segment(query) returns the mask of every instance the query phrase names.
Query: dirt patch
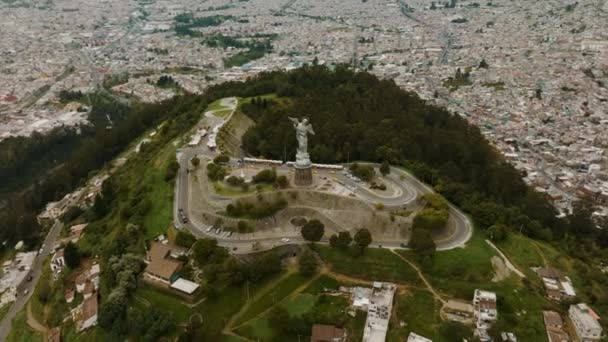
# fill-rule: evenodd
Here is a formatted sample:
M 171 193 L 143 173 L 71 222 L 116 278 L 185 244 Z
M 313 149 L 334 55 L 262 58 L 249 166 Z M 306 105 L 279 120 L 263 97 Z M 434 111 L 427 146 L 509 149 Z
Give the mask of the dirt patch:
M 510 273 L 510 271 L 503 261 L 503 259 L 497 256 L 492 256 L 491 261 L 495 274 L 493 278 L 492 277 L 492 282 L 499 282 L 509 277 Z

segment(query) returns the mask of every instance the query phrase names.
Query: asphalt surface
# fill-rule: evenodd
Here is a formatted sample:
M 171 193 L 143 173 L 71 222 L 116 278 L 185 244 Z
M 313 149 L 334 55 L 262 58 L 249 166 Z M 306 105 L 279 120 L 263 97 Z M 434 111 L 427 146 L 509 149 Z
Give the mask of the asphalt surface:
M 255 251 L 269 249 L 282 244 L 307 243 L 296 230 L 288 236 L 265 236 L 261 232 L 256 238 L 243 238 L 237 232 L 230 237 L 216 235 L 213 231 L 207 232 L 208 225 L 198 222 L 196 218 L 189 215 L 188 176 L 191 168 L 190 160 L 195 156 L 201 156 L 211 159 L 217 155 L 219 151 L 209 150 L 206 146 L 208 137 L 204 138 L 197 147 L 184 147 L 177 153 L 177 159 L 180 166 L 176 180 L 175 189 L 174 214 L 174 221 L 176 228 L 181 229 L 185 228 L 197 237 L 215 238 L 218 244 L 227 248 L 234 253 L 248 253 L 253 251 L 253 244 L 259 245 Z M 380 202 L 387 206 L 402 206 L 410 204 L 417 198 L 417 194 L 422 194 L 434 192 L 432 188 L 421 182 L 412 175 L 401 169 L 392 167 L 389 179 L 400 187 L 401 192 L 398 196 L 390 197 L 383 197 L 369 190 L 338 172 L 327 176 L 338 179 L 348 186 L 355 189 L 356 194 L 371 204 Z M 450 213 L 449 226 L 452 230 L 449 236 L 436 241 L 437 250 L 446 250 L 463 247 L 471 237 L 473 229 L 470 219 L 456 207 L 450 204 Z M 406 248 L 402 242 L 375 240 L 370 247 L 381 248 Z M 207 115 L 199 124 L 199 127 L 208 126 L 212 127 L 222 123 L 223 119 L 211 115 Z M 180 208 L 188 219 L 186 223 L 182 222 Z M 235 99 L 230 106 L 233 110 L 237 107 Z M 326 237 L 320 243 L 328 243 L 330 238 Z M 378 167 L 380 165 L 369 163 L 363 163 Z M 232 113 L 224 120 L 229 120 Z M 278 168 L 289 168 L 284 165 Z M 236 158 L 231 161 L 236 163 Z
M 47 257 L 53 252 L 56 239 L 59 235 L 63 227 L 63 223 L 57 220 L 50 230 L 45 239 L 42 251 L 36 258 L 30 272 L 32 280 L 28 282 L 27 277 L 17 290 L 17 297 L 15 302 L 11 306 L 8 312 L 2 320 L 0 327 L 0 341 L 4 341 L 6 340 L 10 330 L 12 321 L 16 315 L 18 313 L 22 310 L 32 295 L 41 274 L 43 264 Z M 28 293 L 24 294 L 27 289 Z

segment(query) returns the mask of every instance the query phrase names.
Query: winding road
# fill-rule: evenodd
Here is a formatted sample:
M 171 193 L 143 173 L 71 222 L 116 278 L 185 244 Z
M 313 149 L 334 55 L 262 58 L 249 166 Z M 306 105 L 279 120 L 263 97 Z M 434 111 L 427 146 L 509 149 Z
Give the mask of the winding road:
M 271 248 L 283 244 L 302 244 L 307 242 L 296 232 L 289 235 L 282 235 L 260 232 L 254 237 L 242 237 L 236 234 L 229 238 L 212 234 L 205 231 L 207 226 L 196 217 L 191 215 L 189 193 L 189 174 L 191 170 L 190 161 L 194 156 L 198 156 L 212 159 L 220 153 L 216 150 L 209 149 L 206 144 L 208 137 L 204 138 L 198 146 L 181 148 L 177 154 L 177 160 L 180 166 L 175 184 L 174 223 L 177 229 L 186 229 L 199 238 L 213 238 L 217 240 L 219 245 L 226 247 L 233 253 L 247 253 Z M 357 196 L 370 204 L 381 203 L 389 207 L 405 206 L 415 201 L 418 195 L 435 192 L 432 188 L 421 182 L 411 174 L 399 168 L 392 167 L 388 179 L 400 187 L 398 195 L 391 197 L 382 196 L 375 193 L 339 173 L 331 176 L 339 179 L 351 188 L 355 188 Z M 450 215 L 449 224 L 451 230 L 449 235 L 436 241 L 437 251 L 448 250 L 464 246 L 472 236 L 473 227 L 468 217 L 454 205 L 449 204 Z M 230 120 L 237 107 L 237 100 L 233 98 L 226 98 L 220 103 L 225 107 L 221 111 L 231 109 L 232 111 L 228 117 L 224 119 L 214 116 L 212 112 L 207 112 L 197 126 L 201 127 L 208 126 L 212 127 L 221 126 Z M 392 240 L 385 241 L 376 239 L 370 247 L 394 249 L 405 248 L 405 241 L 399 242 Z M 184 223 L 180 218 L 180 208 L 189 219 Z M 329 243 L 329 238 L 325 237 L 320 243 Z M 257 244 L 256 250 L 252 249 L 254 244 Z M 377 164 L 365 163 L 377 167 Z M 279 168 L 290 168 L 286 166 L 279 166 Z M 231 159 L 235 164 L 237 159 Z

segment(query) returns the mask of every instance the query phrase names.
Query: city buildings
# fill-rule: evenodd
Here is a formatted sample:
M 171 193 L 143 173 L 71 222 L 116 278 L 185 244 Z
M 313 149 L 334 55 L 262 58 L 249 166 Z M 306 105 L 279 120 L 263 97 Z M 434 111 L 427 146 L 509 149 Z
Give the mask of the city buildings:
M 159 75 L 171 75 L 185 92 L 200 93 L 213 84 L 234 80 L 242 80 L 264 71 L 289 70 L 314 61 L 330 66 L 340 63 L 351 63 L 380 77 L 392 79 L 401 87 L 453 111 L 479 127 L 487 138 L 522 172 L 527 183 L 551 197 L 563 216 L 568 214 L 577 198 L 587 195 L 605 206 L 596 211 L 596 217 L 608 217 L 608 162 L 604 153 L 608 140 L 603 133 L 608 125 L 608 114 L 605 110 L 608 99 L 608 37 L 604 24 L 608 10 L 603 0 L 591 0 L 574 4 L 566 0 L 518 3 L 506 0 L 496 0 L 486 3 L 458 2 L 454 9 L 432 0 L 397 2 L 388 0 L 357 2 L 300 0 L 290 4 L 277 0 L 252 0 L 236 4 L 219 0 L 208 8 L 190 0 L 175 2 L 164 0 L 150 2 L 109 0 L 104 2 L 70 0 L 51 6 L 18 6 L 23 0 L 16 4 L 0 3 L 1 30 L 6 38 L 0 44 L 0 72 L 5 80 L 0 88 L 0 138 L 48 131 L 54 127 L 76 127 L 87 124 L 88 109 L 78 112 L 78 106 L 58 100 L 60 90 L 91 92 L 105 83 L 106 91 L 137 97 L 144 102 L 155 102 L 172 96 L 179 91 L 154 86 Z M 247 41 L 269 39 L 274 49 L 240 66 L 225 67 L 225 60 L 247 49 L 232 47 L 212 47 L 200 43 L 202 39 L 220 35 Z M 192 28 L 200 37 L 175 34 L 175 15 L 189 12 L 195 17 L 222 15 L 233 17 L 214 26 Z M 468 83 L 455 87 L 448 86 L 445 81 L 459 69 L 469 71 Z

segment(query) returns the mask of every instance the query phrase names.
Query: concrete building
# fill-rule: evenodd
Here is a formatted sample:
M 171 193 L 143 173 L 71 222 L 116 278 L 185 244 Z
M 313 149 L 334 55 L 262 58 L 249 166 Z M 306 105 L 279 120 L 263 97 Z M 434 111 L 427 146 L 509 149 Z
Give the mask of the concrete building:
M 394 293 L 396 289 L 395 285 L 390 283 L 374 282 L 367 308 L 368 313 L 364 329 L 362 342 L 384 342 L 387 334 L 392 309 Z
M 546 290 L 547 297 L 552 300 L 559 301 L 566 299 L 574 298 L 577 295 L 571 281 L 568 277 L 564 277 L 560 271 L 552 267 L 538 268 L 536 272 L 542 280 Z
M 600 341 L 602 333 L 602 328 L 599 323 L 599 317 L 593 310 L 583 303 L 580 303 L 575 305 L 571 305 L 569 309 L 569 316 L 574 326 L 578 339 L 582 342 L 587 342 Z
M 491 326 L 497 319 L 497 308 L 496 303 L 497 301 L 496 294 L 492 292 L 476 289 L 474 293 L 473 305 L 474 309 L 475 325 L 475 335 L 478 336 L 481 341 L 490 341 L 491 339 L 487 332 Z

